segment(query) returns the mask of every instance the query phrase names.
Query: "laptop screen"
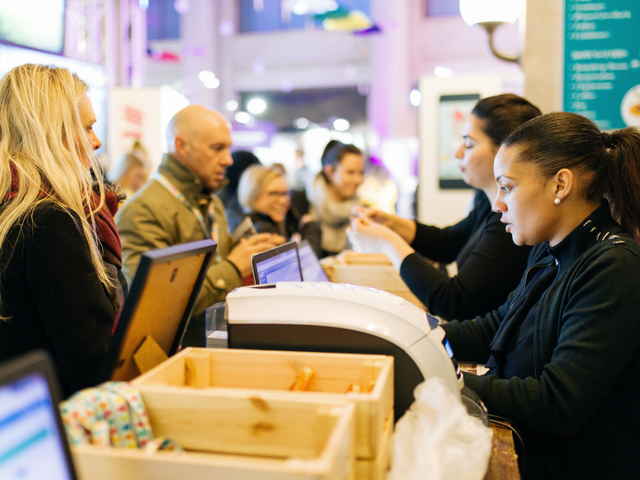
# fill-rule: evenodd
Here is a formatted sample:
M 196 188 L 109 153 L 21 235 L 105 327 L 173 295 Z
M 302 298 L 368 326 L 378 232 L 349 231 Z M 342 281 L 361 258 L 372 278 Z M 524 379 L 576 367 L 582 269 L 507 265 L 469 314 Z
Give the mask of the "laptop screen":
M 252 262 L 254 281 L 257 285 L 270 284 L 282 281 L 302 281 L 302 276 L 298 254 L 297 245 L 294 241 L 252 256 Z
M 0 478 L 4 480 L 71 480 L 75 478 L 69 470 L 62 438 L 63 432 L 59 432 L 54 411 L 58 407 L 52 400 L 46 377 L 41 373 L 33 372 L 10 383 L 0 384 Z
M 299 255 L 302 272 L 303 281 L 324 282 L 329 282 L 330 280 L 318 260 L 311 246 L 308 242 L 304 241 L 299 245 Z

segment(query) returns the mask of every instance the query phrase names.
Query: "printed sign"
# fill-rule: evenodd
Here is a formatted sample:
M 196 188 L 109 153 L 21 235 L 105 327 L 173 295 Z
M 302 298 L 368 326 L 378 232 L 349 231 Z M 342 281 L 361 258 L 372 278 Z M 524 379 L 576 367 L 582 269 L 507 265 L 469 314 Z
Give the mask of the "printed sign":
M 604 1 L 582 0 L 566 0 L 565 9 L 564 96 L 564 110 L 582 115 L 592 120 L 602 129 L 617 129 L 640 124 L 640 36 L 638 32 L 640 17 L 640 0 L 608 0 Z

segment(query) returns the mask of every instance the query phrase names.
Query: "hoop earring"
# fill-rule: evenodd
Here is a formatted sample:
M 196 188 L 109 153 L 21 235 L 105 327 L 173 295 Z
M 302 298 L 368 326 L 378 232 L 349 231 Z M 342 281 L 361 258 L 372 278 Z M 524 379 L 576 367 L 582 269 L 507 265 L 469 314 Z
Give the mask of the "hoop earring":
M 560 205 L 561 201 L 559 198 L 555 198 L 554 200 L 554 204 L 556 205 Z

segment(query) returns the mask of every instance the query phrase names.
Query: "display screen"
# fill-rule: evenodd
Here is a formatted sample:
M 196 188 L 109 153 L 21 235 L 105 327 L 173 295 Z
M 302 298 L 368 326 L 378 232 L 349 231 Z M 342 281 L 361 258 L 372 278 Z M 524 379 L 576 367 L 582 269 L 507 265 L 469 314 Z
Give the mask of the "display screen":
M 58 431 L 54 409 L 58 407 L 52 403 L 46 378 L 40 374 L 31 374 L 20 379 L 13 383 L 0 387 L 0 480 L 69 480 L 73 478 L 69 470 L 61 437 L 61 432 Z
M 23 46 L 53 53 L 62 54 L 64 45 L 64 26 L 65 0 L 0 0 L 0 42 Z
M 472 188 L 463 181 L 459 166 L 459 161 L 454 154 L 462 142 L 463 128 L 474 106 L 480 98 L 480 94 L 465 94 L 463 95 L 444 95 L 440 97 L 439 104 L 439 154 L 438 165 L 439 187 L 443 189 L 467 189 Z
M 273 283 L 280 281 L 302 281 L 302 277 L 297 247 L 294 242 L 257 254 L 252 257 L 254 280 L 257 285 L 261 285 Z
M 299 255 L 302 272 L 302 278 L 304 281 L 323 282 L 328 282 L 330 281 L 309 243 L 303 242 L 299 247 Z

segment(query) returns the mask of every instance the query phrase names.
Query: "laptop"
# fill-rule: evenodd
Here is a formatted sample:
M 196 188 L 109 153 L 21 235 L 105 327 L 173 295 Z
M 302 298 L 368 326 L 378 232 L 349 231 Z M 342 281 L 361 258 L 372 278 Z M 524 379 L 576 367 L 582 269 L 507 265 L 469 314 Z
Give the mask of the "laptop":
M 302 273 L 302 277 L 304 281 L 323 282 L 331 282 L 321 265 L 316 255 L 308 241 L 304 240 L 299 245 L 298 250 Z
M 98 375 L 96 383 L 107 381 L 129 381 L 142 373 L 137 366 L 134 355 L 150 336 L 168 357 L 177 352 L 185 330 L 191 317 L 194 306 L 218 244 L 210 239 L 154 250 L 143 254 L 126 299 L 121 314 Z
M 59 397 L 58 381 L 51 361 L 45 351 L 34 351 L 0 364 L 0 480 L 77 480 L 65 434 L 58 409 Z
M 302 281 L 302 274 L 298 252 L 297 242 L 290 242 L 283 245 L 252 255 L 251 261 L 252 261 L 253 278 L 256 285 L 273 284 L 280 281 Z

